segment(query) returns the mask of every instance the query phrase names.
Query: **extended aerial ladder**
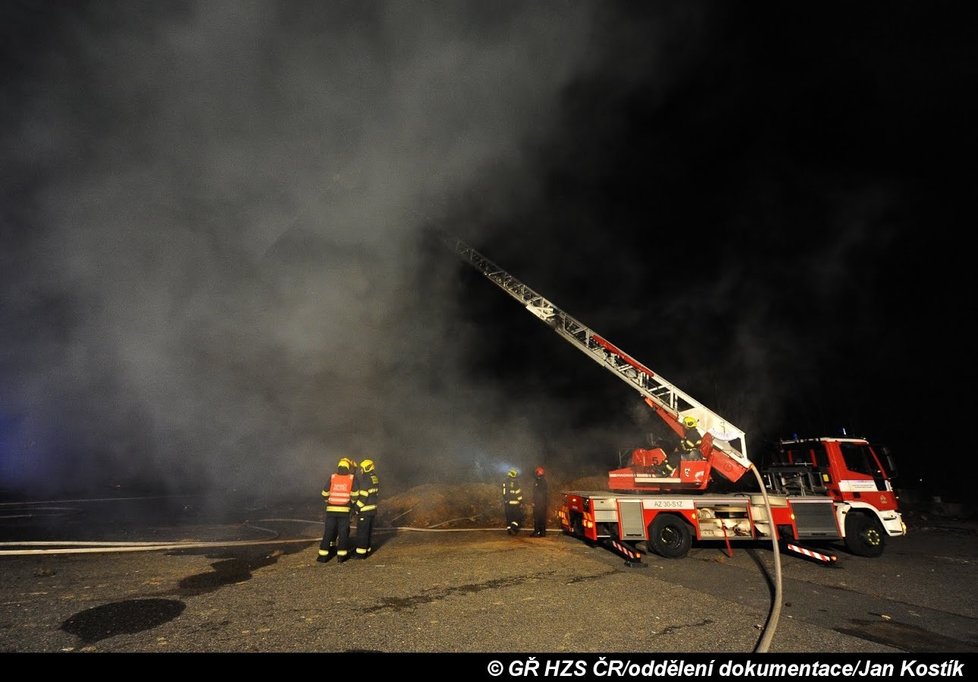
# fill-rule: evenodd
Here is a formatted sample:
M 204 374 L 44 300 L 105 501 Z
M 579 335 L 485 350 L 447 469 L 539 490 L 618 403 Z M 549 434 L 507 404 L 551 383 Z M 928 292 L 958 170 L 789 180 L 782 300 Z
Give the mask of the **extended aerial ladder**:
M 443 242 L 461 258 L 516 300 L 565 340 L 640 393 L 646 402 L 681 439 L 688 432 L 683 420 L 690 416 L 696 420 L 695 430 L 701 438 L 699 448 L 704 460 L 683 462 L 670 476 L 652 473 L 644 466 L 611 471 L 609 482 L 611 488 L 660 490 L 665 488 L 706 489 L 711 468 L 733 483 L 751 468 L 744 431 L 714 412 L 561 309 L 460 239 L 442 234 Z

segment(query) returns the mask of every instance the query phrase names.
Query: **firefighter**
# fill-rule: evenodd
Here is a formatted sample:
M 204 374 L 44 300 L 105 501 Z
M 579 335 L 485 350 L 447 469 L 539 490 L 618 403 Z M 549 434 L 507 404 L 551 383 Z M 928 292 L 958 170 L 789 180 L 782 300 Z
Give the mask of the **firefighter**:
M 317 561 L 324 563 L 329 561 L 333 556 L 337 556 L 339 564 L 345 562 L 349 557 L 348 545 L 349 541 L 351 512 L 354 500 L 358 498 L 355 478 L 353 461 L 345 457 L 339 460 L 336 473 L 332 474 L 328 483 L 323 488 L 322 495 L 326 503 L 324 534 L 319 548 Z
M 377 504 L 379 493 L 379 479 L 375 470 L 375 463 L 370 459 L 363 459 L 359 466 L 356 479 L 356 485 L 358 493 L 356 500 L 357 524 L 357 546 L 355 552 L 355 559 L 366 559 L 372 552 L 371 541 L 373 526 L 377 510 Z
M 696 460 L 703 459 L 699 449 L 702 442 L 702 439 L 697 428 L 698 422 L 695 417 L 688 415 L 683 418 L 684 435 L 680 438 L 680 457 L 684 460 Z
M 507 527 L 507 532 L 512 535 L 518 534 L 523 521 L 523 500 L 522 493 L 518 479 L 519 474 L 515 468 L 510 468 L 507 474 L 507 477 L 503 484 L 502 489 L 503 502 Z
M 359 464 L 356 459 L 351 458 L 347 458 L 350 471 L 354 476 L 354 486 L 351 493 L 350 508 L 350 515 L 351 533 L 352 531 L 352 525 L 357 516 L 357 511 L 356 502 L 359 495 L 359 490 L 356 484 L 358 482 L 357 475 Z
M 548 512 L 548 483 L 545 477 L 545 471 L 542 466 L 538 466 L 535 471 L 533 494 L 533 503 L 534 529 L 532 535 L 535 537 L 543 537 L 546 533 L 546 527 Z

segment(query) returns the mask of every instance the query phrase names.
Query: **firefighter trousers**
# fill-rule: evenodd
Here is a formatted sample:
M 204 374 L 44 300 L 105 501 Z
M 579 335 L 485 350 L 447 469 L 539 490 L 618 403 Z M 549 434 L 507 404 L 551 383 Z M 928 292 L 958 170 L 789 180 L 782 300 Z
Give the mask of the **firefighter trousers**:
M 336 555 L 340 557 L 348 556 L 350 529 L 350 512 L 326 512 L 323 538 L 321 542 L 319 552 L 320 556 Z
M 371 552 L 371 541 L 375 517 L 375 513 L 370 512 L 365 514 L 360 514 L 357 519 L 357 542 L 356 553 L 358 557 L 363 558 Z
M 523 506 L 511 504 L 506 504 L 505 509 L 505 513 L 507 524 L 507 529 L 510 534 L 515 534 L 519 532 L 524 520 Z

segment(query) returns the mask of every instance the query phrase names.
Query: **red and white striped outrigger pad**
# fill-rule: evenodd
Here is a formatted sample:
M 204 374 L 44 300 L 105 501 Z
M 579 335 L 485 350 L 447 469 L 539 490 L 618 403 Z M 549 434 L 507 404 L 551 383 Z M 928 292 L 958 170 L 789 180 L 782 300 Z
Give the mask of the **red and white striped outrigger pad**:
M 828 563 L 836 562 L 837 558 L 835 555 L 828 555 L 817 552 L 791 544 L 787 544 L 787 549 L 798 553 L 804 556 Z

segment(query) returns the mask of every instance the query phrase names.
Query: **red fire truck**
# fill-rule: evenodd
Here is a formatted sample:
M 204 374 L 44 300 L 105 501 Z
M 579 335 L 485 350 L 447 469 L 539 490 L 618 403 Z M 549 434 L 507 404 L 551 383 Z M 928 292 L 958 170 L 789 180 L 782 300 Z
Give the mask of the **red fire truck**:
M 632 450 L 629 465 L 609 472 L 608 491 L 565 491 L 559 514 L 564 532 L 589 542 L 606 545 L 632 562 L 640 562 L 639 543 L 667 558 L 685 557 L 694 541 L 721 541 L 731 553 L 733 543 L 776 538 L 789 550 L 820 561 L 833 562 L 836 556 L 796 544 L 829 544 L 840 539 L 851 553 L 862 556 L 880 556 L 888 538 L 906 534 L 892 482 L 894 465 L 887 451 L 861 438 L 818 438 L 781 441 L 776 459 L 759 471 L 747 456 L 746 433 L 554 305 L 461 240 L 446 236 L 445 243 L 461 258 L 518 301 L 565 340 L 640 393 L 647 404 L 677 436 L 681 447 L 670 453 L 661 448 Z M 757 480 L 755 492 L 709 492 L 714 473 L 735 484 L 750 470 Z

